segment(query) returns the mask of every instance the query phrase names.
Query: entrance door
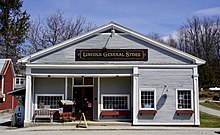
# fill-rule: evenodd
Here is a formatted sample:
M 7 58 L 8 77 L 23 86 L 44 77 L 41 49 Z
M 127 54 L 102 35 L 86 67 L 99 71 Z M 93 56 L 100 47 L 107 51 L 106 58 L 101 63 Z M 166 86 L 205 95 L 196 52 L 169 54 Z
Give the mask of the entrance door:
M 74 87 L 73 90 L 73 99 L 76 103 L 75 112 L 76 119 L 80 120 L 81 113 L 84 113 L 86 117 L 86 119 L 91 120 L 93 119 L 93 88 L 91 87 Z

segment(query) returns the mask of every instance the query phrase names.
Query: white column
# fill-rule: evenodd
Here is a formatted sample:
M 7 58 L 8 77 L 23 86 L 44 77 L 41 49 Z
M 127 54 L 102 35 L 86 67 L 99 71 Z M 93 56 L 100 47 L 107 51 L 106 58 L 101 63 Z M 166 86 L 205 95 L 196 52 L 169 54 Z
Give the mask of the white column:
M 138 113 L 138 100 L 139 102 L 138 95 L 138 74 L 139 76 L 138 71 L 138 67 L 134 67 L 133 70 L 133 125 L 137 124 L 138 122 L 138 117 L 137 119 Z
M 97 95 L 98 95 L 97 99 L 98 103 L 98 113 L 97 114 L 98 116 L 97 117 L 99 122 L 100 118 L 100 113 L 101 109 L 100 111 L 100 104 L 101 106 L 100 101 L 100 77 L 98 77 L 98 90 Z
M 24 123 L 30 123 L 31 121 L 32 115 L 31 117 L 32 113 L 32 99 L 33 101 L 32 96 L 32 91 L 31 86 L 32 86 L 31 82 L 32 84 L 31 77 L 31 69 L 30 67 L 26 67 L 26 88 L 25 103 L 25 118 Z
M 195 115 L 195 125 L 200 125 L 200 121 L 199 108 L 199 93 L 198 78 L 198 67 L 197 66 L 193 68 L 193 79 L 194 89 L 193 87 L 194 91 L 194 101 Z
M 65 77 L 65 100 L 67 100 L 67 96 L 68 84 L 68 79 L 69 78 Z

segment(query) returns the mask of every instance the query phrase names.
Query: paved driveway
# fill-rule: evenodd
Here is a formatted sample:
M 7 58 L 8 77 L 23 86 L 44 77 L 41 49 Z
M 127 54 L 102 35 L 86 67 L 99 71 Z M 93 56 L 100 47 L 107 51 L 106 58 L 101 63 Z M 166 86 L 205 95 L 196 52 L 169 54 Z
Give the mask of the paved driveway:
M 8 128 L 10 126 L 11 122 L 11 115 L 13 114 L 12 111 L 7 111 L 5 112 L 0 112 L 0 129 Z

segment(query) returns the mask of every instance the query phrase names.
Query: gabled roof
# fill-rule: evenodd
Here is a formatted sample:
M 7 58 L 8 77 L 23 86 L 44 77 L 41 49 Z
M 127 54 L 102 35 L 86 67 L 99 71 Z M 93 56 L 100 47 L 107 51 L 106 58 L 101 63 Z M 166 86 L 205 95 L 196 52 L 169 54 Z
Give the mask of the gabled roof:
M 191 61 L 195 64 L 202 65 L 200 64 L 205 64 L 205 61 L 201 59 L 184 52 L 181 51 L 177 49 L 159 42 L 153 40 L 145 36 L 144 35 L 127 28 L 113 22 L 110 22 L 110 23 L 97 28 L 91 31 L 84 34 L 70 39 L 56 45 L 43 50 L 30 55 L 25 57 L 18 60 L 18 62 L 26 63 L 35 58 L 37 58 L 41 56 L 56 50 L 69 45 L 87 38 L 95 34 L 105 32 L 105 31 L 114 29 L 116 32 L 119 31 L 123 33 L 126 33 L 136 38 L 141 40 L 158 47 L 167 51 L 175 54 Z
M 5 75 L 6 72 L 9 67 L 11 68 L 13 75 L 14 76 L 15 75 L 14 70 L 11 59 L 0 59 L 0 75 Z

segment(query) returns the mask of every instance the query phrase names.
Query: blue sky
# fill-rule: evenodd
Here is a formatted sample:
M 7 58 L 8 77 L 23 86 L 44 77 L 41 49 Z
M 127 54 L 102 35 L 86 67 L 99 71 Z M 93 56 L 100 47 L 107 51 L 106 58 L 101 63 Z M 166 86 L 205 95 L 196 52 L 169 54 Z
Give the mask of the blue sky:
M 71 17 L 75 18 L 80 15 L 86 17 L 88 21 L 91 21 L 98 26 L 106 24 L 113 21 L 143 34 L 147 34 L 151 32 L 159 33 L 164 36 L 174 33 L 179 27 L 181 25 L 186 22 L 186 19 L 194 15 L 203 16 L 211 16 L 216 15 L 220 16 L 220 0 L 23 0 L 23 7 L 31 16 L 31 21 L 39 17 L 44 17 L 54 12 L 59 9 L 64 13 L 65 17 Z

